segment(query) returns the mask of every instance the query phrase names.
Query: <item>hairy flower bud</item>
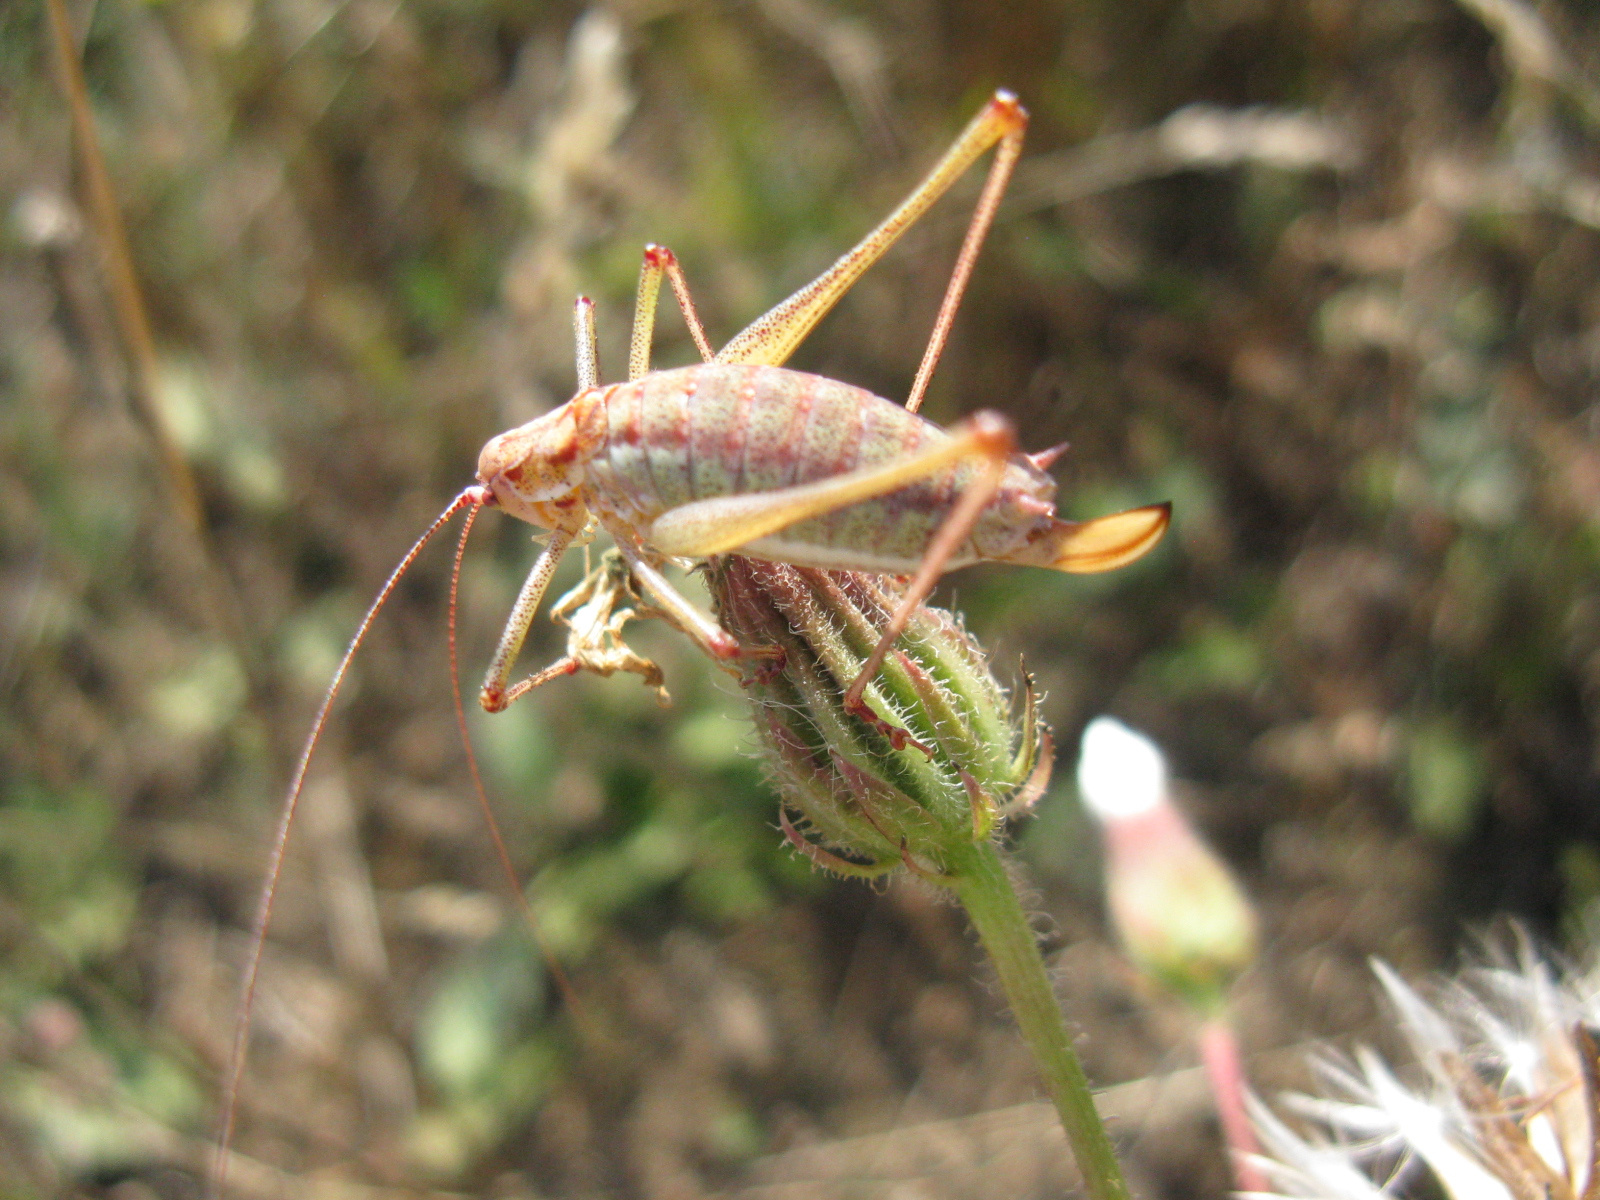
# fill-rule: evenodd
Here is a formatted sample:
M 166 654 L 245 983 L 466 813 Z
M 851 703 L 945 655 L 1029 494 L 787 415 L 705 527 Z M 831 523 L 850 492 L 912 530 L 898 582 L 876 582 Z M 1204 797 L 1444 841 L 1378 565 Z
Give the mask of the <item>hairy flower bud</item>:
M 782 796 L 782 826 L 788 839 L 819 866 L 847 875 L 876 876 L 902 864 L 935 881 L 943 877 L 951 853 L 989 836 L 1000 820 L 1035 803 L 1048 781 L 1052 753 L 1029 686 L 1018 714 L 978 648 L 953 615 L 925 606 L 918 609 L 864 696 L 878 721 L 866 720 L 846 710 L 844 695 L 873 648 L 895 603 L 882 577 L 850 571 L 826 571 L 729 556 L 713 560 L 709 578 L 720 621 L 747 648 L 774 648 L 771 657 L 751 659 L 744 676 L 767 764 Z

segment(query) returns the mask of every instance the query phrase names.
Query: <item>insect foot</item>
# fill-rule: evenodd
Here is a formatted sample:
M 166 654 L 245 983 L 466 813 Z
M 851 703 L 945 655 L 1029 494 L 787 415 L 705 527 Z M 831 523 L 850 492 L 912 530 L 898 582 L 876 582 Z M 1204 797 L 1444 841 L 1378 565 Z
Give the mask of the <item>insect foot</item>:
M 1029 688 L 1024 703 L 1015 706 L 988 669 L 983 653 L 954 617 L 938 609 L 919 607 L 862 698 L 866 716 L 857 713 L 846 696 L 896 603 L 879 576 L 847 571 L 826 571 L 727 555 L 712 562 L 709 581 L 720 619 L 741 642 L 775 645 L 785 653 L 779 670 L 752 668 L 743 683 L 753 706 L 764 758 L 781 794 L 784 836 L 817 865 L 840 874 L 872 877 L 901 866 L 940 882 L 960 848 L 988 838 L 1006 809 L 1025 807 L 1043 790 L 1050 764 Z
M 618 672 L 637 674 L 645 685 L 656 690 L 658 702 L 664 707 L 670 706 L 670 695 L 664 685 L 663 671 L 654 661 L 638 654 L 623 640 L 623 627 L 632 619 L 662 615 L 643 604 L 634 588 L 630 568 L 615 549 L 605 552 L 598 566 L 556 603 L 551 612 L 551 619 L 569 629 L 566 659 L 573 664 L 572 671 L 586 670 L 606 678 Z

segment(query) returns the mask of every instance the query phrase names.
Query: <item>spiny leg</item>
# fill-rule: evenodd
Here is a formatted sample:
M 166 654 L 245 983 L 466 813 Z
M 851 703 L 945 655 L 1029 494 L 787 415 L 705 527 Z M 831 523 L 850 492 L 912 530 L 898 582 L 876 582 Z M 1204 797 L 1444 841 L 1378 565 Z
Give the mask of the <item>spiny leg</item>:
M 579 296 L 575 302 L 574 319 L 575 352 L 577 384 L 580 392 L 599 386 L 598 357 L 594 305 L 589 297 Z
M 487 712 L 499 712 L 517 697 L 546 680 L 542 672 L 507 690 L 509 677 L 532 622 L 561 558 L 576 535 L 576 531 L 559 529 L 552 532 L 546 545 L 537 558 L 512 608 L 480 692 L 480 703 Z
M 514 684 L 505 692 L 500 705 L 501 709 L 507 707 L 526 694 L 556 679 L 578 674 L 582 664 L 568 654 L 554 663 Z
M 818 278 L 772 308 L 735 337 L 715 357 L 721 362 L 781 365 L 815 325 L 866 270 L 991 146 L 1002 143 L 959 257 L 918 382 L 924 387 L 931 371 L 983 237 L 1020 148 L 1028 116 L 1013 94 L 1000 90 L 968 125 L 940 160 L 895 211 Z
M 678 591 L 664 575 L 644 558 L 625 531 L 611 531 L 621 554 L 636 578 L 668 619 L 716 660 L 727 660 L 740 657 L 746 653 L 737 640 Z
M 652 243 L 645 247 L 636 301 L 634 321 L 630 338 L 628 381 L 635 381 L 649 372 L 653 334 L 660 285 L 663 275 L 668 279 L 695 344 L 704 361 L 711 361 L 713 353 L 676 257 L 670 249 Z
M 931 334 L 906 404 L 907 411 L 918 410 L 948 337 L 957 310 L 981 248 L 1021 150 L 1026 117 L 1024 112 L 1022 121 L 1003 135 L 970 222 Z
M 876 675 L 892 643 L 905 628 L 913 612 L 934 587 L 952 557 L 970 535 L 981 513 L 995 496 L 1016 443 L 1010 423 L 992 413 L 979 413 L 972 419 L 970 435 L 974 453 L 986 459 L 983 476 L 970 486 L 946 517 L 925 552 L 920 567 L 906 588 L 872 652 L 844 696 L 845 707 L 858 716 L 877 720 L 862 700 L 866 686 Z

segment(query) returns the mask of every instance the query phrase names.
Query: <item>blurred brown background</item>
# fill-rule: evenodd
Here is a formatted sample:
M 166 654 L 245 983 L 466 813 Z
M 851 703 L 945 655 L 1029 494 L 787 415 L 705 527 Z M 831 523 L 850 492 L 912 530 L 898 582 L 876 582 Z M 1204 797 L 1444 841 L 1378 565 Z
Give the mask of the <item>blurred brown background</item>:
M 1073 442 L 1057 472 L 1072 515 L 1170 497 L 1175 531 L 1145 563 L 1104 578 L 978 567 L 944 587 L 1011 678 L 1019 655 L 1040 680 L 1062 752 L 1055 788 L 1016 838 L 1091 1077 L 1114 1092 L 1133 1176 L 1147 1196 L 1219 1196 L 1227 1179 L 1192 1073 L 1186 1017 L 1133 981 L 1103 933 L 1094 838 L 1073 797 L 1070 766 L 1083 722 L 1113 710 L 1168 748 L 1190 812 L 1248 882 L 1267 930 L 1263 964 L 1240 985 L 1242 1032 L 1263 1089 L 1294 1081 L 1306 1039 L 1371 1034 L 1370 953 L 1413 973 L 1446 963 L 1464 927 L 1507 912 L 1577 952 L 1600 893 L 1600 253 L 1600 14 L 1588 0 L 1228 0 L 975 4 L 778 0 L 536 5 L 500 0 L 111 0 L 73 4 L 92 100 L 154 326 L 157 401 L 202 489 L 205 549 L 187 531 L 140 422 L 36 2 L 0 6 L 0 682 L 0 1193 L 11 1196 L 198 1196 L 248 927 L 276 805 L 317 698 L 364 605 L 404 548 L 470 475 L 481 441 L 570 395 L 572 296 L 597 298 L 604 376 L 619 376 L 642 243 L 676 249 L 716 341 L 825 266 L 890 207 L 996 86 L 1015 89 L 1034 115 L 1025 153 L 925 410 L 945 423 L 981 404 L 1013 414 L 1030 449 Z M 957 912 L 915 886 L 873 890 L 816 876 L 782 849 L 733 686 L 668 630 L 632 627 L 668 673 L 670 711 L 630 678 L 566 680 L 472 729 L 531 898 L 570 971 L 584 1026 L 565 1018 L 498 876 L 452 726 L 444 638 L 447 550 L 436 547 L 410 576 L 359 660 L 315 769 L 268 947 L 233 1178 L 241 1196 L 780 1197 L 1056 1196 L 1067 1183 L 1062 1148 Z M 895 398 L 906 393 L 976 187 L 975 177 L 860 284 L 793 362 Z M 532 553 L 524 528 L 489 514 L 465 565 L 463 662 L 475 680 Z M 665 306 L 656 362 L 692 360 L 682 322 Z M 560 632 L 540 620 L 531 659 L 554 657 Z

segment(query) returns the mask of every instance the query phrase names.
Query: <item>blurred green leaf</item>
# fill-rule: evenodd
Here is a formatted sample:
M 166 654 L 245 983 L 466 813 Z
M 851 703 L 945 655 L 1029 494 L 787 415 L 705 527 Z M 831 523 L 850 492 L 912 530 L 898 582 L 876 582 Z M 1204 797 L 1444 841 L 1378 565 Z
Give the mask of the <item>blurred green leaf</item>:
M 1177 698 L 1213 692 L 1248 693 L 1266 677 L 1267 665 L 1258 633 L 1211 621 L 1189 632 L 1178 645 L 1151 655 L 1143 665 L 1158 686 Z
M 520 927 L 512 933 L 490 940 L 460 961 L 435 988 L 416 1027 L 417 1058 L 426 1079 L 448 1097 L 456 1101 L 506 1085 L 500 1073 L 507 1060 L 508 1048 L 519 1043 L 521 1030 L 528 1025 L 544 996 L 544 970 L 535 950 Z
M 211 736 L 237 719 L 246 696 L 246 682 L 243 671 L 233 653 L 226 646 L 214 645 L 202 649 L 183 670 L 152 683 L 149 699 L 151 710 L 171 737 L 188 740 Z
M 703 712 L 685 715 L 675 726 L 672 733 L 672 748 L 687 765 L 703 770 L 713 770 L 735 764 L 748 755 L 751 737 L 747 719 L 742 715 L 723 711 L 720 706 Z
M 467 699 L 469 726 L 474 745 L 490 775 L 505 792 L 525 803 L 537 805 L 541 802 L 558 759 L 548 723 L 537 704 L 524 702 L 499 713 L 487 714 L 469 695 Z
M 712 1115 L 707 1132 L 710 1150 L 719 1157 L 730 1162 L 742 1162 L 754 1157 L 763 1150 L 767 1140 L 766 1132 L 756 1113 L 744 1105 L 728 1105 L 720 1108 Z
M 1481 754 L 1460 728 L 1442 717 L 1423 724 L 1410 734 L 1406 760 L 1407 795 L 1413 823 L 1421 830 L 1448 839 L 1459 839 L 1472 829 L 1487 793 L 1487 780 Z
M 84 787 L 60 793 L 33 781 L 21 780 L 11 783 L 0 796 L 0 885 L 47 937 L 52 951 L 78 963 L 117 951 L 123 946 L 136 905 L 136 890 L 128 848 L 114 836 L 119 814 L 107 799 Z

